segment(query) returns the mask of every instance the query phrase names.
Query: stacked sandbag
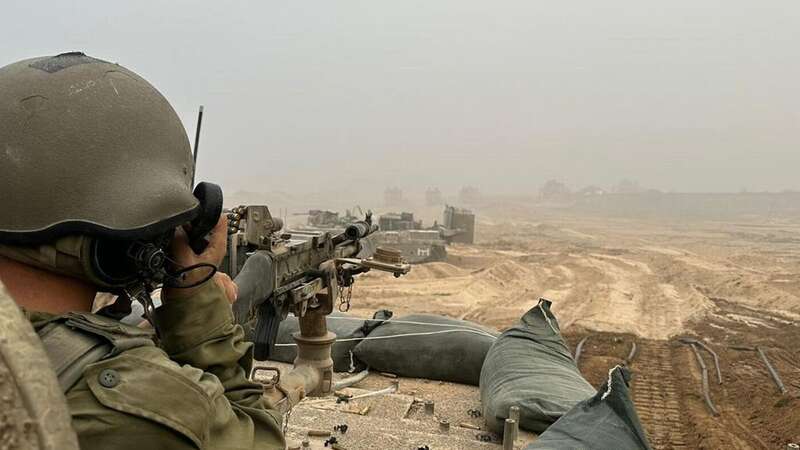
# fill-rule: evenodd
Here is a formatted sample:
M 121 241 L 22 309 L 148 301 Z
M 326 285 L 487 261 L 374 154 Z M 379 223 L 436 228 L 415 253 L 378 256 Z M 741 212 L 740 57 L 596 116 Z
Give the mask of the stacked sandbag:
M 609 373 L 609 379 L 594 396 L 581 402 L 569 411 L 537 438 L 533 444 L 527 446 L 525 450 L 552 449 L 645 450 L 651 449 L 643 430 L 629 393 L 628 384 L 630 377 L 628 370 L 616 365 Z
M 480 391 L 485 421 L 490 429 L 501 434 L 510 406 L 518 406 L 520 410 L 520 427 L 539 434 L 577 404 L 595 394 L 594 388 L 582 377 L 566 344 L 561 335 L 558 323 L 550 310 L 551 301 L 540 299 L 539 303 L 524 315 L 519 324 L 502 333 L 488 352 L 480 378 Z
M 349 372 L 362 370 L 367 367 L 353 356 L 353 350 L 370 331 L 392 315 L 390 311 L 381 310 L 375 313 L 374 320 L 359 318 L 343 313 L 335 312 L 326 317 L 328 330 L 336 334 L 337 339 L 332 348 L 332 357 L 334 364 L 334 372 Z M 273 352 L 270 356 L 270 360 L 293 363 L 297 355 L 297 347 L 291 334 L 299 331 L 299 322 L 296 316 L 288 316 L 279 326 L 276 344 Z
M 354 350 L 355 357 L 373 370 L 392 373 L 403 377 L 422 378 L 474 385 L 478 384 L 482 367 L 486 354 L 496 339 L 497 333 L 472 322 L 448 318 L 443 316 L 426 314 L 413 314 L 384 322 L 370 333 L 367 339 L 358 344 Z

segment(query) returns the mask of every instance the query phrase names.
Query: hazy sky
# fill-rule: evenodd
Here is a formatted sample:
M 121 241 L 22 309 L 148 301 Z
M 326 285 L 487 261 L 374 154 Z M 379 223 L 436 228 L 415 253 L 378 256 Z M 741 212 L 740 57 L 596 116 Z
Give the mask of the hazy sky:
M 193 137 L 197 105 L 206 105 L 198 178 L 221 182 L 226 189 L 319 191 L 335 184 L 349 182 L 360 188 L 398 185 L 409 191 L 435 185 L 449 193 L 468 183 L 490 192 L 535 191 L 547 178 L 559 178 L 576 188 L 590 183 L 609 185 L 625 177 L 662 190 L 700 191 L 800 189 L 800 3 L 796 0 L 742 0 L 473 1 L 469 0 L 260 1 L 2 1 L 0 16 L 0 66 L 27 57 L 77 50 L 124 65 L 150 80 L 173 104 Z

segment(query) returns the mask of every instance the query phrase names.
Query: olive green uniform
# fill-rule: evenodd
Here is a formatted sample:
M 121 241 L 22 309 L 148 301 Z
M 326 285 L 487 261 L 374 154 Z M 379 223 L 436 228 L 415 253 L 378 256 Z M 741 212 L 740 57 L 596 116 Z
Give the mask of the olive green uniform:
M 177 114 L 165 98 L 144 79 L 124 67 L 74 52 L 23 60 L 0 68 L 0 193 L 0 255 L 26 265 L 84 280 L 106 292 L 137 291 L 164 282 L 164 260 L 156 257 L 177 228 L 207 214 L 203 203 L 192 194 L 194 161 L 186 132 Z M 186 299 L 167 299 L 154 315 L 160 339 L 157 347 L 148 332 L 99 315 L 72 312 L 59 316 L 29 313 L 66 398 L 82 450 L 233 449 L 284 449 L 278 417 L 264 402 L 260 385 L 248 381 L 252 346 L 244 341 L 242 328 L 234 323 L 231 308 L 221 288 L 209 281 Z M 129 252 L 134 243 L 150 247 L 150 256 Z
M 46 332 L 56 324 L 66 324 L 69 330 L 103 338 L 112 348 L 107 357 L 82 368 L 82 375 L 65 391 L 73 425 L 83 450 L 131 449 L 140 450 L 173 449 L 285 449 L 279 415 L 264 402 L 261 386 L 248 380 L 251 363 L 252 344 L 245 342 L 242 328 L 234 323 L 230 306 L 222 290 L 212 281 L 208 281 L 190 298 L 167 301 L 155 311 L 160 345 L 155 346 L 147 331 L 97 315 L 72 313 L 59 317 L 29 312 L 29 317 L 47 345 Z

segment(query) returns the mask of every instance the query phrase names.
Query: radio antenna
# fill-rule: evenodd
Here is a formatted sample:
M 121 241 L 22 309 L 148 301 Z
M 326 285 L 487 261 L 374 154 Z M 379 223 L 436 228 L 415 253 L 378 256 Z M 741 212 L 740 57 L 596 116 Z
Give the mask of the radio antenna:
M 192 177 L 192 181 L 191 185 L 194 186 L 195 182 L 195 178 L 197 169 L 197 163 L 199 151 L 199 142 L 202 123 L 204 106 L 200 105 L 199 109 L 196 129 L 196 133 L 194 147 L 193 157 L 194 165 Z

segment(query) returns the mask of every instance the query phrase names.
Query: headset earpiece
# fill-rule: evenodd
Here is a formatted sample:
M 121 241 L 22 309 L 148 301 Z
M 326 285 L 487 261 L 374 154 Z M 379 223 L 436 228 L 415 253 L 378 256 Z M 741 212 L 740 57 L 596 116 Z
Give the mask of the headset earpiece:
M 218 222 L 222 213 L 223 203 L 223 193 L 220 186 L 209 182 L 199 182 L 195 188 L 193 194 L 199 201 L 200 214 L 191 222 L 191 228 L 189 232 L 189 242 L 190 246 L 195 253 L 199 254 L 203 252 L 208 244 L 207 236 Z

